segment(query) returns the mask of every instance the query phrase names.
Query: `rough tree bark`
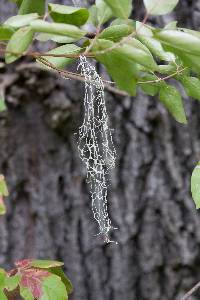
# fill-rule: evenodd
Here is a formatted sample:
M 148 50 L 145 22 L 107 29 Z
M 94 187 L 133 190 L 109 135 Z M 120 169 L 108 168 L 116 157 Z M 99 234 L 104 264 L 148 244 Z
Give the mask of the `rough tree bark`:
M 0 220 L 0 266 L 10 267 L 14 261 L 29 257 L 59 259 L 65 261 L 66 271 L 74 284 L 74 292 L 71 299 L 78 300 L 177 300 L 200 279 L 200 215 L 195 209 L 190 193 L 190 177 L 193 166 L 200 159 L 200 104 L 185 97 L 185 105 L 189 122 L 187 126 L 176 124 L 157 100 L 140 94 L 135 98 L 122 98 L 106 93 L 108 108 L 111 118 L 111 124 L 114 129 L 114 140 L 117 151 L 117 166 L 113 172 L 109 189 L 109 209 L 114 225 L 120 229 L 114 232 L 114 236 L 120 245 L 106 245 L 94 235 L 98 230 L 92 216 L 89 192 L 85 179 L 85 170 L 78 156 L 75 132 L 80 124 L 83 112 L 83 84 L 76 82 L 58 79 L 55 75 L 27 68 L 23 61 L 14 66 L 10 66 L 0 70 L 0 80 L 7 82 L 6 97 L 9 111 L 0 114 L 0 171 L 6 176 L 11 194 L 7 200 L 8 214 Z M 173 16 L 152 20 L 162 24 L 174 16 L 183 25 L 193 28 L 198 28 L 200 24 L 200 0 L 182 0 Z M 2 17 L 11 12 L 6 0 L 1 0 L 0 12 Z M 136 11 L 141 12 L 141 0 L 136 1 Z M 198 299 L 198 294 L 190 298 Z

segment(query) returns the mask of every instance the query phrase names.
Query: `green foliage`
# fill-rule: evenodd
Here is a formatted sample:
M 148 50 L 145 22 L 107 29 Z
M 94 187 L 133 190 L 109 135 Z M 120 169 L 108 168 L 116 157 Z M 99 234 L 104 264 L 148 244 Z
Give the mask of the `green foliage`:
M 163 15 L 168 13 L 172 11 L 175 7 L 179 1 L 180 0 L 158 0 L 144 0 L 144 3 L 146 8 L 148 12 L 149 13 L 153 15 Z
M 198 78 L 194 77 L 183 76 L 179 76 L 178 78 L 181 82 L 183 85 L 188 96 L 189 96 L 195 99 L 200 101 L 200 80 Z
M 48 300 L 50 299 L 49 295 L 51 295 L 51 298 L 55 300 L 64 300 L 68 299 L 66 292 L 66 289 L 64 284 L 58 276 L 52 274 L 44 279 L 42 285 L 42 297 L 39 299 L 44 300 Z
M 138 70 L 137 67 L 136 62 L 123 52 L 123 49 L 118 48 L 108 52 L 105 54 L 100 54 L 96 55 L 97 60 L 104 64 L 108 72 L 120 89 L 127 91 L 131 95 L 135 95 L 136 93 L 136 79 Z M 101 39 L 103 40 L 99 40 L 95 47 L 96 52 L 99 51 L 107 49 L 105 48 L 110 48 L 112 47 L 114 43 L 110 41 L 105 40 Z M 119 69 L 119 65 L 120 63 L 120 67 Z
M 132 0 L 122 0 L 124 1 L 118 0 L 114 0 L 116 1 L 110 0 L 104 0 L 109 7 L 110 7 L 113 12 L 113 14 L 117 17 L 126 19 L 130 16 L 132 9 Z
M 176 48 L 190 54 L 197 55 L 197 56 L 200 55 L 200 50 L 199 52 L 200 46 L 200 38 L 196 37 L 196 36 L 182 31 L 176 30 L 162 30 L 162 31 L 155 33 L 155 37 L 164 43 L 174 48 Z
M 34 20 L 39 18 L 39 15 L 36 13 L 30 13 L 32 14 L 22 15 L 24 16 L 18 15 L 19 16 L 14 16 L 8 19 L 4 24 L 5 25 L 7 25 L 15 28 L 19 28 L 25 26 L 30 25 L 30 22 Z
M 2 196 L 7 197 L 8 195 L 8 189 L 6 184 L 5 179 L 3 175 L 0 175 L 0 196 Z
M 91 56 L 104 65 L 109 74 L 118 87 L 131 95 L 136 95 L 137 85 L 147 94 L 153 96 L 159 94 L 159 98 L 176 120 L 182 123 L 187 123 L 181 97 L 177 89 L 166 82 L 162 75 L 167 75 L 166 79 L 173 77 L 182 83 L 188 95 L 194 98 L 199 98 L 200 49 L 200 33 L 190 29 L 178 28 L 176 21 L 170 23 L 162 29 L 158 29 L 130 18 L 133 8 L 131 0 L 97 0 L 89 9 L 51 3 L 48 4 L 48 11 L 45 11 L 45 1 L 15 0 L 19 7 L 19 14 L 24 14 L 9 18 L 0 28 L 0 39 L 8 41 L 5 57 L 6 63 L 11 63 L 26 53 L 29 46 L 35 39 L 44 42 L 51 40 L 59 44 L 47 52 L 48 56 L 42 56 L 37 59 L 43 68 L 63 69 L 71 63 L 89 46 Z M 149 14 L 159 15 L 171 12 L 177 4 L 178 0 L 161 1 L 153 0 L 144 0 L 144 4 Z M 94 41 L 93 39 L 95 32 L 86 32 L 81 26 L 92 22 L 96 26 L 97 34 Z M 45 16 L 46 12 L 50 17 L 47 22 L 41 15 Z M 190 70 L 185 74 L 185 69 Z M 74 44 L 77 41 L 79 46 Z M 106 26 L 101 26 L 107 22 Z
M 114 25 L 107 28 L 103 30 L 99 36 L 99 39 L 112 40 L 110 41 L 116 42 L 120 41 L 123 37 L 125 37 L 129 35 L 133 32 L 133 28 L 131 26 L 124 24 L 120 24 L 122 25 Z
M 113 14 L 111 8 L 102 0 L 96 0 L 96 4 L 91 6 L 89 10 L 90 14 L 89 22 L 91 22 L 95 25 L 93 26 L 99 26 L 103 24 L 108 21 L 108 20 L 112 18 Z
M 192 196 L 194 200 L 196 207 L 198 210 L 200 207 L 200 162 L 199 162 L 193 171 L 191 179 L 191 190 Z
M 61 35 L 73 38 L 78 39 L 82 38 L 85 34 L 85 31 L 84 31 L 73 25 L 60 23 L 51 23 L 41 20 L 35 20 L 37 21 L 32 21 L 30 25 L 33 31 L 38 32 Z
M 6 212 L 6 208 L 3 197 L 7 197 L 8 195 L 8 190 L 7 185 L 5 181 L 5 179 L 3 175 L 0 175 L 0 215 L 4 215 Z
M 70 45 L 66 45 L 60 46 L 46 53 L 49 54 L 56 54 L 60 55 L 75 54 L 79 53 L 81 49 L 78 46 L 69 44 Z M 63 68 L 73 62 L 74 60 L 73 58 L 61 57 L 44 57 L 45 60 L 57 68 Z M 47 67 L 47 66 L 43 64 L 43 66 Z
M 69 280 L 65 275 L 62 269 L 63 263 L 56 261 L 34 260 L 24 260 L 16 263 L 16 268 L 7 273 L 4 269 L 0 269 L 0 300 L 6 299 L 7 300 L 15 293 L 16 297 L 20 295 L 25 300 L 48 300 L 52 299 L 57 300 L 67 300 L 69 295 L 72 291 L 72 286 Z
M 38 13 L 39 15 L 43 15 L 45 12 L 45 4 L 46 0 L 34 0 L 36 1 L 30 0 L 21 0 L 23 1 L 17 0 L 18 4 L 20 4 L 19 15 L 22 15 L 32 13 Z M 20 3 L 21 1 L 21 5 Z
M 7 291 L 10 292 L 16 289 L 20 283 L 20 275 L 15 275 L 13 276 L 6 276 L 5 280 L 5 284 L 4 289 L 5 287 Z
M 61 267 L 65 264 L 62 262 L 57 261 L 41 260 L 32 260 L 34 261 L 30 261 L 30 266 L 35 268 L 48 269 L 56 267 Z
M 163 84 L 160 90 L 159 97 L 159 98 L 161 102 L 169 111 L 176 120 L 181 123 L 186 124 L 187 122 L 184 109 L 183 104 L 180 93 L 179 92 L 175 87 L 169 85 Z
M 60 277 L 66 288 L 68 295 L 70 295 L 72 293 L 73 289 L 73 287 L 70 280 L 67 278 L 63 271 L 61 267 L 52 267 L 48 269 L 50 270 L 49 271 L 54 274 Z
M 22 286 L 20 286 L 20 293 L 21 297 L 25 300 L 34 300 L 34 298 L 30 290 L 29 289 Z
M 50 15 L 55 22 L 62 23 L 72 24 L 78 26 L 80 26 L 86 23 L 89 17 L 89 12 L 87 9 L 83 8 L 77 8 L 63 5 L 55 4 L 49 4 L 49 11 Z
M 145 82 L 143 83 L 141 83 L 140 86 L 141 88 L 147 95 L 154 96 L 158 94 L 160 88 L 160 84 L 159 82 L 157 83 L 148 83 L 151 81 L 156 81 L 157 79 L 155 75 L 146 75 L 141 78 L 141 82 Z
M 11 63 L 18 59 L 28 48 L 30 45 L 33 39 L 33 30 L 30 28 L 32 27 L 23 27 L 14 33 L 7 45 L 5 59 L 6 63 Z
M 0 112 L 7 110 L 6 109 L 5 101 L 3 97 L 1 95 L 0 98 Z

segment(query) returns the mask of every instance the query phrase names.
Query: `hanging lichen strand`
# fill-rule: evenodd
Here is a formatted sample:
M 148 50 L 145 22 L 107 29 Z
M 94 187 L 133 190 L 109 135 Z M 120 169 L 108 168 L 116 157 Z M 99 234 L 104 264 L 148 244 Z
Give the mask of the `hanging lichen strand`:
M 109 170 L 115 167 L 116 153 L 112 139 L 111 131 L 108 125 L 109 121 L 106 109 L 104 94 L 104 85 L 102 80 L 96 71 L 95 67 L 90 64 L 84 55 L 80 56 L 79 68 L 81 69 L 81 73 L 85 78 L 84 117 L 83 125 L 79 129 L 79 142 L 78 146 L 80 157 L 86 166 L 88 183 L 90 187 L 92 202 L 92 209 L 95 219 L 98 223 L 99 227 L 99 234 L 103 234 L 104 241 L 108 243 L 112 242 L 109 237 L 109 231 L 113 228 L 108 213 L 107 199 L 108 191 L 107 187 L 108 185 L 108 180 Z M 72 0 L 75 7 L 80 7 L 80 0 Z
M 88 183 L 90 187 L 92 200 L 92 208 L 95 220 L 98 222 L 100 232 L 98 233 L 103 235 L 105 242 L 109 243 L 111 241 L 108 234 L 112 227 L 110 217 L 109 219 L 107 204 L 107 185 L 109 170 L 115 166 L 116 154 L 112 139 L 111 131 L 108 125 L 109 121 L 106 109 L 104 94 L 104 86 L 101 78 L 96 71 L 94 66 L 88 63 L 85 56 L 81 56 L 80 59 L 79 68 L 81 68 L 81 73 L 85 78 L 84 119 L 82 126 L 79 129 L 79 145 L 78 145 L 80 156 L 86 166 Z

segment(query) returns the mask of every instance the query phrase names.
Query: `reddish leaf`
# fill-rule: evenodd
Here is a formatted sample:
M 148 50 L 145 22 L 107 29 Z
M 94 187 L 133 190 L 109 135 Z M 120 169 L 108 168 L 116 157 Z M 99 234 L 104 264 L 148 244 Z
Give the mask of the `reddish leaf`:
M 39 299 L 42 295 L 42 283 L 43 279 L 51 275 L 50 274 L 48 271 L 33 269 L 34 268 L 30 269 L 22 270 L 22 274 L 21 272 L 22 278 L 20 284 L 22 286 L 30 290 L 34 298 Z
M 15 263 L 16 267 L 20 269 L 25 269 L 31 266 L 32 259 L 31 261 L 31 259 L 23 259 L 25 260 L 18 261 Z

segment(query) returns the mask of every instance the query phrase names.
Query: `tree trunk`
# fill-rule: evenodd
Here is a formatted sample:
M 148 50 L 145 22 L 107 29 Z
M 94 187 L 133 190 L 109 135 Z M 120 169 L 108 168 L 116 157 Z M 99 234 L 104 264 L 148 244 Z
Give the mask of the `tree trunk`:
M 76 134 L 83 118 L 84 85 L 75 81 L 59 79 L 56 75 L 28 67 L 24 61 L 0 70 L 0 79 L 7 84 L 6 95 L 8 111 L 0 114 L 0 172 L 6 176 L 10 193 L 7 200 L 8 214 L 0 219 L 0 266 L 11 267 L 16 260 L 27 258 L 59 259 L 65 261 L 66 271 L 74 285 L 74 292 L 70 299 L 79 300 L 169 300 L 179 299 L 191 287 L 200 280 L 200 215 L 195 209 L 190 193 L 190 178 L 193 167 L 200 157 L 200 104 L 185 97 L 185 105 L 189 122 L 187 126 L 180 125 L 173 120 L 156 98 L 148 97 L 141 93 L 135 98 L 117 96 L 105 93 L 111 126 L 114 130 L 114 141 L 117 152 L 117 164 L 112 174 L 108 200 L 110 213 L 114 226 L 119 228 L 113 234 L 113 238 L 118 241 L 119 245 L 111 244 L 107 245 L 98 237 L 94 236 L 98 231 L 97 225 L 93 219 L 89 189 L 86 182 L 86 171 L 78 155 Z M 179 20 L 179 24 L 198 29 L 200 22 L 200 0 L 182 0 L 173 17 Z M 152 21 L 163 24 L 173 16 L 154 18 Z M 0 9 L 4 19 L 8 6 L 5 0 Z M 141 5 L 139 0 L 135 3 L 136 11 L 140 11 Z M 198 299 L 198 294 L 191 299 Z

